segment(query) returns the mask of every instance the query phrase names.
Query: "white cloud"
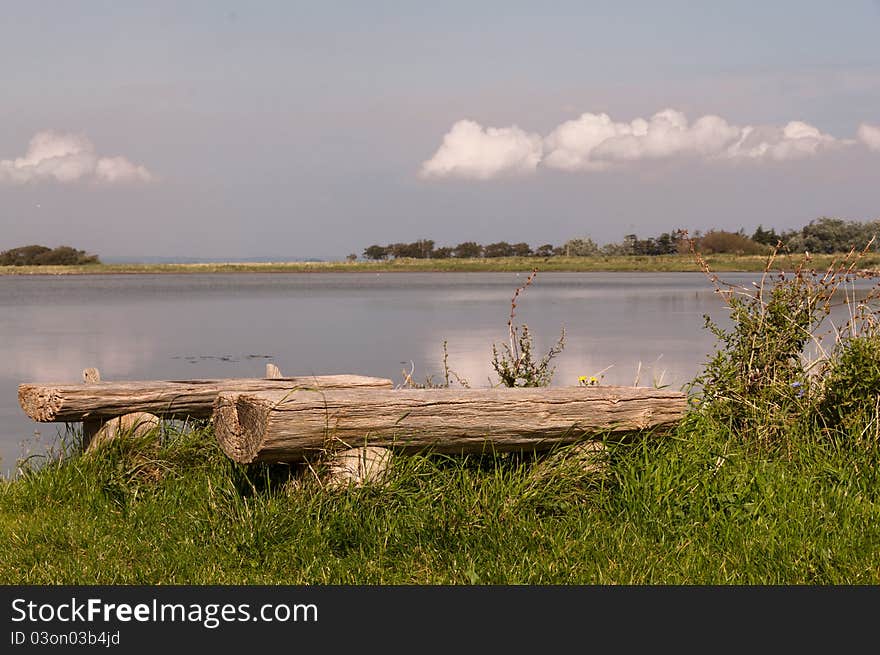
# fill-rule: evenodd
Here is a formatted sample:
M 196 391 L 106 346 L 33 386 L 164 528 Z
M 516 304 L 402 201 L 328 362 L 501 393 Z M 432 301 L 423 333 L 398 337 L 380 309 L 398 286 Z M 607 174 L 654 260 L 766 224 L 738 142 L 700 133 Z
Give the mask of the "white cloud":
M 144 167 L 133 163 L 121 156 L 99 157 L 93 144 L 82 135 L 44 131 L 36 134 L 31 140 L 24 156 L 13 159 L 0 159 L 0 183 L 11 184 L 24 184 L 33 182 L 52 181 L 61 183 L 92 182 L 110 184 L 152 181 L 153 175 Z
M 632 161 L 680 157 L 690 157 L 702 159 L 788 160 L 816 155 L 820 150 L 846 144 L 801 121 L 793 121 L 781 128 L 771 127 L 736 126 L 715 115 L 702 116 L 690 125 L 684 113 L 667 108 L 648 119 L 638 118 L 629 123 L 616 123 L 606 114 L 584 114 L 578 119 L 564 123 L 551 132 L 545 140 L 545 156 L 542 164 L 548 167 L 571 171 L 580 170 L 601 170 Z
M 869 149 L 873 150 L 880 151 L 880 127 L 864 123 L 859 126 L 858 133 L 859 138 Z
M 118 156 L 116 157 L 102 158 L 98 160 L 95 170 L 95 175 L 98 181 L 109 183 L 128 182 L 147 182 L 151 180 L 152 176 L 146 168 L 140 165 L 136 165 L 124 158 Z
M 443 142 L 432 158 L 423 163 L 420 174 L 424 177 L 458 177 L 485 180 L 499 175 L 533 173 L 542 157 L 542 140 L 540 135 L 526 132 L 515 126 L 504 128 L 484 128 L 473 120 L 459 120 L 444 137 Z
M 822 133 L 815 127 L 801 121 L 791 121 L 782 128 L 772 127 L 757 127 L 748 126 L 742 129 L 741 138 L 723 155 L 732 158 L 784 160 L 804 158 L 816 155 L 822 150 L 851 144 L 850 141 L 839 140 L 830 135 Z
M 685 157 L 701 160 L 780 161 L 816 156 L 824 150 L 850 145 L 855 141 L 837 139 L 804 122 L 792 121 L 783 126 L 736 126 L 718 116 L 706 115 L 690 123 L 683 113 L 674 109 L 665 109 L 647 119 L 637 118 L 629 122 L 616 122 L 607 114 L 584 113 L 579 118 L 562 123 L 542 139 L 537 134 L 529 134 L 517 127 L 485 129 L 470 121 L 458 121 L 444 138 L 444 142 L 433 158 L 423 164 L 422 175 L 440 177 L 452 176 L 485 179 L 513 171 L 534 172 L 538 166 L 567 171 L 598 171 L 625 166 L 629 162 Z M 859 134 L 867 144 L 872 137 L 880 142 L 880 130 L 864 125 Z

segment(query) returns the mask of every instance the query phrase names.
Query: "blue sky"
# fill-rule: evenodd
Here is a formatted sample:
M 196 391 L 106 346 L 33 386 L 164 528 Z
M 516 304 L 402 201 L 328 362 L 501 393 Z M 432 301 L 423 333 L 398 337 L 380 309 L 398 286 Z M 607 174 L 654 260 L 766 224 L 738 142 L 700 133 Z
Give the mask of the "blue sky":
M 586 235 L 603 244 L 631 233 L 647 236 L 672 229 L 796 227 L 825 214 L 860 220 L 880 217 L 880 119 L 880 3 L 868 1 L 844 3 L 455 2 L 437 3 L 151 2 L 5 3 L 0 36 L 0 126 L 0 250 L 28 243 L 68 244 L 107 256 L 338 258 L 373 244 L 429 238 L 449 246 L 465 240 L 555 243 Z M 702 116 L 718 117 L 702 129 L 694 127 Z

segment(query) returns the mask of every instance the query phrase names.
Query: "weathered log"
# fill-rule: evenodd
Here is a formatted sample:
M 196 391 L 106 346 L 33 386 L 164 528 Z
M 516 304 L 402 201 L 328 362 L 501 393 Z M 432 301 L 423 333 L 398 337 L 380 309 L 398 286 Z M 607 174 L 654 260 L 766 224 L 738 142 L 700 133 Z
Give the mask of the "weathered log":
M 390 379 L 351 375 L 294 376 L 278 379 L 255 379 L 249 378 L 164 381 L 122 381 L 87 384 L 20 384 L 18 390 L 19 402 L 25 413 L 37 422 L 74 422 L 100 420 L 137 412 L 147 412 L 166 418 L 190 416 L 196 418 L 210 416 L 216 396 L 223 391 L 261 391 L 276 390 L 283 393 L 300 388 L 326 389 L 360 387 L 379 388 L 390 388 L 394 385 Z
M 214 422 L 217 440 L 228 457 L 241 463 L 296 461 L 318 454 L 336 444 L 389 447 L 406 452 L 424 450 L 454 453 L 532 449 L 539 450 L 605 433 L 618 434 L 646 430 L 664 432 L 676 425 L 686 409 L 686 396 L 682 392 L 642 387 L 548 387 L 540 388 L 446 389 L 301 390 L 294 392 L 220 392 L 215 403 Z

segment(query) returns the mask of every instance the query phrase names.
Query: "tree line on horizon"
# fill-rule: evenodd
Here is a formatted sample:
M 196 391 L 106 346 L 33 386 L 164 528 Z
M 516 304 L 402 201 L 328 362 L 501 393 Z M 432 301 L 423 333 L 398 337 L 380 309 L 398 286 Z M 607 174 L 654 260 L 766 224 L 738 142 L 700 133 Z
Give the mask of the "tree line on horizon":
M 64 245 L 54 248 L 41 245 L 28 245 L 0 252 L 0 266 L 29 266 L 52 265 L 76 265 L 97 264 L 101 263 L 98 256 Z
M 631 255 L 653 256 L 689 253 L 691 240 L 699 251 L 705 254 L 729 254 L 752 255 L 767 254 L 778 245 L 791 252 L 833 253 L 865 248 L 874 236 L 880 233 L 880 220 L 858 221 L 827 217 L 820 217 L 801 228 L 778 232 L 774 228 L 766 229 L 760 224 L 750 236 L 742 229 L 735 232 L 717 229 L 712 229 L 704 233 L 699 230 L 690 235 L 684 230 L 677 228 L 654 237 L 640 238 L 635 234 L 625 235 L 622 241 L 599 245 L 589 237 L 573 238 L 558 246 L 548 243 L 533 248 L 526 242 L 512 243 L 501 241 L 483 245 L 473 241 L 462 242 L 455 246 L 437 247 L 433 240 L 423 238 L 411 243 L 372 244 L 363 250 L 363 258 L 376 261 L 401 258 L 427 259 L 521 257 L 553 257 L 558 256 L 577 257 Z M 870 245 L 872 251 L 878 250 L 878 242 Z M 348 255 L 350 261 L 357 260 L 357 255 Z

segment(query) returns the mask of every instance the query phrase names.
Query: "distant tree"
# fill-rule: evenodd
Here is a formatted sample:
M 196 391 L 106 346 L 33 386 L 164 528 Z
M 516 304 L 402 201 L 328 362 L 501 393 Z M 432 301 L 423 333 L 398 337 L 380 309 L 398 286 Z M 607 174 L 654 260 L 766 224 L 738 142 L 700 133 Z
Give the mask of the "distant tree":
M 621 243 L 606 244 L 601 250 L 605 255 L 622 255 L 655 256 L 673 254 L 683 251 L 683 231 L 677 229 L 670 232 L 665 232 L 656 237 L 641 239 L 635 234 L 626 235 Z
M 450 258 L 453 254 L 453 249 L 449 247 L 443 247 L 434 249 L 431 257 L 438 259 L 445 259 Z
M 346 256 L 346 261 L 351 262 L 356 262 L 358 258 L 357 254 L 353 253 L 350 254 Z
M 676 229 L 670 232 L 665 232 L 659 235 L 655 240 L 655 254 L 660 255 L 676 254 L 683 251 L 683 230 Z
M 768 249 L 766 245 L 757 243 L 740 232 L 732 232 L 721 230 L 710 230 L 696 242 L 699 250 L 706 254 L 719 253 L 742 254 L 750 255 L 767 253 Z
M 604 256 L 615 256 L 623 254 L 622 249 L 622 244 L 615 242 L 610 242 L 605 244 L 600 247 L 600 254 Z
M 390 244 L 386 247 L 387 253 L 396 258 L 417 258 L 422 259 L 431 257 L 433 250 L 434 244 L 433 240 L 422 239 L 411 243 L 396 243 Z
M 78 250 L 68 246 L 60 246 L 54 249 L 40 245 L 29 245 L 0 252 L 0 265 L 22 266 L 27 265 L 83 265 L 100 263 L 97 255 L 91 255 L 82 250 Z
M 395 258 L 404 257 L 406 252 L 407 244 L 401 243 L 391 243 L 386 246 L 387 256 Z
M 776 246 L 780 239 L 780 237 L 773 228 L 769 230 L 764 229 L 760 223 L 755 230 L 751 237 L 752 241 L 762 244 L 772 246 Z
M 676 252 L 679 254 L 685 254 L 690 253 L 690 236 L 686 230 L 682 229 L 675 229 L 672 233 L 676 246 Z
M 503 241 L 486 245 L 483 250 L 484 257 L 488 258 L 507 257 L 514 255 L 512 247 L 509 243 Z
M 522 257 L 528 257 L 533 255 L 533 252 L 529 244 L 524 242 L 519 242 L 521 243 L 512 244 L 511 249 L 513 256 Z
M 801 229 L 789 229 L 780 233 L 779 238 L 783 245 L 785 247 L 791 250 L 797 251 L 797 244 L 801 236 Z
M 568 240 L 563 247 L 565 255 L 579 257 L 594 256 L 599 254 L 599 246 L 590 238 L 587 237 L 583 238 L 577 238 Z
M 85 253 L 68 246 L 61 246 L 47 252 L 43 252 L 35 257 L 33 263 L 37 265 L 75 265 L 81 263 Z
M 624 235 L 624 238 L 622 242 L 611 242 L 602 246 L 600 249 L 601 254 L 609 256 L 623 256 L 635 254 L 635 246 L 638 240 L 638 236 L 634 234 Z
M 865 247 L 875 233 L 880 238 L 880 221 L 863 222 L 855 221 L 848 221 L 837 218 L 822 217 L 812 221 L 801 229 L 800 234 L 795 235 L 786 243 L 792 251 L 801 252 L 806 251 L 820 253 L 846 252 L 853 248 L 860 250 Z M 878 249 L 878 245 L 875 241 L 872 249 Z
M 387 247 L 378 245 L 372 245 L 364 249 L 363 253 L 365 258 L 372 260 L 383 260 L 387 258 L 389 253 Z
M 539 257 L 549 257 L 554 255 L 554 245 L 547 243 L 549 244 L 544 244 L 535 249 L 534 254 Z
M 600 254 L 608 256 L 621 256 L 634 254 L 633 251 L 633 243 L 628 241 L 624 241 L 622 242 L 611 242 L 604 245 L 600 248 Z
M 0 253 L 0 265 L 13 266 L 34 265 L 36 258 L 41 255 L 52 251 L 52 249 L 45 246 L 37 245 L 29 245 L 8 250 Z
M 416 252 L 414 256 L 418 258 L 431 258 L 434 250 L 435 241 L 426 239 L 421 239 L 411 244 Z
M 420 251 L 416 245 L 409 243 L 392 243 L 387 246 L 388 253 L 395 258 L 416 258 Z
M 483 251 L 482 246 L 472 241 L 464 242 L 459 244 L 453 248 L 453 253 L 456 258 L 477 258 L 481 256 Z
M 648 238 L 646 239 L 636 239 L 632 244 L 633 254 L 644 256 L 654 256 L 660 253 L 656 240 L 653 238 Z

